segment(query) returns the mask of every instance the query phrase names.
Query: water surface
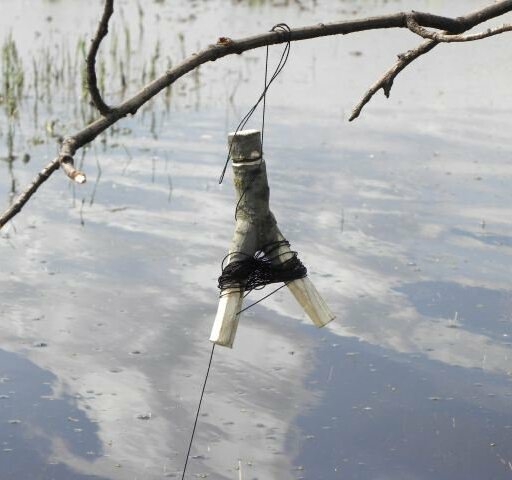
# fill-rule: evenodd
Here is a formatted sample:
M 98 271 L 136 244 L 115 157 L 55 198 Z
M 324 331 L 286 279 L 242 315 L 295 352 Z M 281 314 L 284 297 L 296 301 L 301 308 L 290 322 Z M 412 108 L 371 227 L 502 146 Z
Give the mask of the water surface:
M 243 479 L 504 479 L 512 476 L 510 275 L 511 201 L 509 56 L 505 35 L 474 44 L 440 46 L 401 74 L 388 101 L 379 94 L 355 123 L 346 122 L 351 109 L 368 86 L 404 51 L 419 43 L 409 31 L 374 32 L 294 44 L 289 63 L 269 94 L 265 146 L 272 210 L 338 319 L 321 331 L 314 328 L 285 289 L 249 310 L 241 321 L 234 350 L 217 348 L 189 465 L 188 478 L 235 479 L 241 461 Z M 234 195 L 229 176 L 221 187 L 217 182 L 226 154 L 225 138 L 259 94 L 263 80 L 263 50 L 202 67 L 133 117 L 122 121 L 78 157 L 90 180 L 82 188 L 71 185 L 57 172 L 18 217 L 0 235 L 0 313 L 2 320 L 0 351 L 0 466 L 5 479 L 138 479 L 179 478 L 210 351 L 208 338 L 218 299 L 216 280 L 233 231 Z M 235 36 L 263 31 L 283 19 L 292 26 L 411 9 L 460 15 L 487 2 L 382 1 L 252 2 L 145 2 L 142 16 L 133 1 L 120 2 L 110 38 L 102 50 L 106 71 L 104 82 L 109 102 L 118 100 L 178 59 L 222 35 Z M 0 197 L 5 205 L 56 152 L 56 139 L 81 127 L 92 115 L 81 97 L 79 58 L 83 40 L 95 27 L 96 7 L 84 10 L 80 0 L 23 2 L 3 0 L 2 32 L 11 29 L 26 72 L 23 99 L 16 119 L 1 111 Z M 271 66 L 282 50 L 271 48 Z

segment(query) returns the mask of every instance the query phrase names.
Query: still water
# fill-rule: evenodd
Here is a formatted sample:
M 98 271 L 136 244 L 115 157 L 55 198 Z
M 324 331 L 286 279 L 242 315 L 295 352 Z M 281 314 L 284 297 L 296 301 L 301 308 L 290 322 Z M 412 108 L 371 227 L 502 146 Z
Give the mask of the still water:
M 232 479 L 385 480 L 512 479 L 512 289 L 510 285 L 512 234 L 511 98 L 508 94 L 512 69 L 509 37 L 501 36 L 471 44 L 440 46 L 400 75 L 389 100 L 378 94 L 353 124 L 347 121 L 353 104 L 398 55 L 419 42 L 409 31 L 365 33 L 293 44 L 289 62 L 269 93 L 265 145 L 272 211 L 338 319 L 320 331 L 313 327 L 285 288 L 243 314 L 233 351 L 217 347 L 186 478 Z M 179 479 L 210 350 L 208 339 L 218 300 L 216 280 L 233 231 L 234 194 L 229 175 L 220 187 L 217 181 L 225 159 L 227 135 L 259 95 L 263 81 L 264 51 L 255 51 L 202 67 L 94 142 L 77 160 L 89 177 L 87 185 L 74 187 L 58 171 L 0 236 L 0 479 Z M 82 96 L 80 60 L 101 5 L 81 0 L 1 0 L 0 41 L 12 38 L 24 76 L 23 92 L 12 115 L 0 104 L 0 198 L 4 207 L 56 153 L 56 140 L 81 128 L 93 115 Z M 294 26 L 412 9 L 456 16 L 487 4 L 485 0 L 457 1 L 179 1 L 137 2 L 119 1 L 109 37 L 102 47 L 102 81 L 108 102 L 118 101 L 180 59 L 221 36 L 235 37 L 265 31 L 282 20 Z M 271 66 L 279 59 L 281 47 L 270 48 Z M 248 302 L 269 292 L 252 293 Z M 259 128 L 259 117 L 249 126 Z

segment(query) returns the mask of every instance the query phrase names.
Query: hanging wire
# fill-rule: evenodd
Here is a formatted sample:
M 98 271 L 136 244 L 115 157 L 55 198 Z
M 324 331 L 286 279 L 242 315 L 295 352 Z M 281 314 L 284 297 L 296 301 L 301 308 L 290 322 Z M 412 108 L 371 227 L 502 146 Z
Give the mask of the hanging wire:
M 291 29 L 286 23 L 279 23 L 272 28 L 271 31 L 279 31 L 287 34 L 287 42 L 272 76 L 268 82 L 268 71 L 269 49 L 268 44 L 266 48 L 264 84 L 264 89 L 257 101 L 240 122 L 236 129 L 230 142 L 227 156 L 219 181 L 219 185 L 223 181 L 229 162 L 231 154 L 233 142 L 239 131 L 243 129 L 261 102 L 263 102 L 261 132 L 261 150 L 259 167 L 261 167 L 263 160 L 264 137 L 266 108 L 266 94 L 270 86 L 281 72 L 286 64 L 290 53 L 291 45 Z M 239 198 L 235 207 L 235 212 L 234 216 L 236 221 L 239 208 L 248 188 L 248 185 L 243 191 Z
M 267 80 L 269 52 L 269 46 L 266 47 L 265 72 L 265 78 L 263 91 L 256 102 L 242 119 L 235 130 L 232 141 L 230 143 L 226 160 L 221 174 L 219 180 L 219 184 L 222 183 L 228 166 L 232 148 L 233 140 L 235 138 L 239 131 L 243 129 L 256 110 L 260 103 L 263 101 L 261 136 L 262 148 L 262 159 L 263 157 L 263 147 L 265 120 L 266 102 L 266 95 L 269 88 L 274 81 L 281 72 L 287 62 L 289 56 L 291 45 L 291 29 L 286 23 L 279 23 L 272 28 L 271 31 L 276 32 L 284 32 L 287 36 L 287 41 L 275 70 L 268 82 Z

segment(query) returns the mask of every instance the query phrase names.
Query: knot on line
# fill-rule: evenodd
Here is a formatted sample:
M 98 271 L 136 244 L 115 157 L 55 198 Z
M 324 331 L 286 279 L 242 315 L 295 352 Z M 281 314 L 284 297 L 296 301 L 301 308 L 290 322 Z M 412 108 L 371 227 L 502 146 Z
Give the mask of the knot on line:
M 289 247 L 290 243 L 286 240 L 282 240 L 266 244 L 252 256 L 241 252 L 232 252 L 225 257 L 222 263 L 222 273 L 218 280 L 218 286 L 221 291 L 228 289 L 237 289 L 248 293 L 253 290 L 261 289 L 269 284 L 282 282 L 287 283 L 297 279 L 304 278 L 307 274 L 307 269 L 298 258 L 297 252 L 289 250 L 280 253 L 281 247 Z M 234 255 L 241 255 L 245 257 L 241 260 L 235 260 L 225 265 L 223 264 Z M 287 257 L 281 261 L 280 257 Z

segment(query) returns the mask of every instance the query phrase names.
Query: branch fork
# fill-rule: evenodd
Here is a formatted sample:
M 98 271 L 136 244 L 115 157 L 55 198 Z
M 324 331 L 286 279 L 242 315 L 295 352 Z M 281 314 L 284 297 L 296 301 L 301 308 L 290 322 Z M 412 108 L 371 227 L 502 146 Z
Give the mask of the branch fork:
M 252 257 L 256 252 L 264 250 L 266 245 L 278 243 L 280 245 L 272 255 L 272 264 L 279 265 L 288 262 L 294 255 L 278 227 L 276 220 L 269 207 L 269 190 L 265 162 L 262 157 L 261 133 L 256 130 L 244 130 L 229 135 L 230 153 L 234 175 L 234 183 L 237 196 L 236 224 L 229 255 L 229 262 L 235 262 L 240 258 Z M 221 346 L 232 348 L 241 312 L 244 295 L 244 284 L 240 284 L 237 288 L 227 288 L 222 290 L 215 320 L 211 332 L 210 341 Z M 285 284 L 308 316 L 317 327 L 322 327 L 335 318 L 324 300 L 320 295 L 308 276 L 289 281 Z

